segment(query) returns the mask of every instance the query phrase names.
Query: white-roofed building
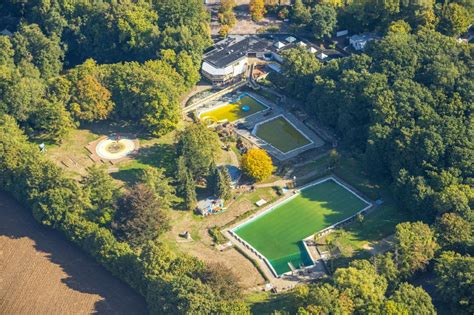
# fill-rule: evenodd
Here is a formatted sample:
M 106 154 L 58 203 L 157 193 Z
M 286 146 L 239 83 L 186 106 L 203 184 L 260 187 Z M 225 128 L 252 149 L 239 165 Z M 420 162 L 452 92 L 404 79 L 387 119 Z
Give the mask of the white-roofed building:
M 374 40 L 378 38 L 375 34 L 371 33 L 366 33 L 364 34 L 354 35 L 349 38 L 350 45 L 356 50 L 359 51 L 364 49 L 368 42 Z
M 278 41 L 276 42 L 275 42 L 274 46 L 278 49 L 280 49 L 286 46 L 285 45 L 283 42 L 279 41 Z

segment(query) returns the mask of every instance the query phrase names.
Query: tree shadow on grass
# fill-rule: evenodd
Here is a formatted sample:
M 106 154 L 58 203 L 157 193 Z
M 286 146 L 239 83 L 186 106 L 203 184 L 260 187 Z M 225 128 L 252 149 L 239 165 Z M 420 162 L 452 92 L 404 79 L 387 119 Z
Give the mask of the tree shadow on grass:
M 86 129 L 97 135 L 105 135 L 107 136 L 113 134 L 133 134 L 135 135 L 139 133 L 142 128 L 137 124 L 132 122 L 126 121 L 119 121 L 107 120 L 105 121 L 96 122 L 90 123 L 85 123 L 81 124 L 81 129 Z
M 177 157 L 176 155 L 175 146 L 171 144 L 155 144 L 148 147 L 140 148 L 136 154 L 136 160 L 140 163 L 159 168 L 163 168 L 168 175 L 172 175 L 176 168 L 176 161 Z
M 131 157 L 133 160 L 126 164 L 117 171 L 110 175 L 114 178 L 123 181 L 130 185 L 137 183 L 140 175 L 146 167 L 163 168 L 167 177 L 174 177 L 176 166 L 176 161 L 177 159 L 174 145 L 170 144 L 153 144 L 155 145 L 139 148 Z
M 19 270 L 19 276 L 6 274 L 0 269 L 0 278 L 12 283 L 12 287 L 17 286 L 25 286 L 20 291 L 20 296 L 4 296 L 8 299 L 22 299 L 17 305 L 25 308 L 30 303 L 37 303 L 29 310 L 39 313 L 49 312 L 52 308 L 57 313 L 88 313 L 92 303 L 93 313 L 108 314 L 147 314 L 145 299 L 135 292 L 126 284 L 114 276 L 91 257 L 65 239 L 64 235 L 56 231 L 45 228 L 35 221 L 29 210 L 23 207 L 7 194 L 0 192 L 0 249 L 4 244 L 13 250 L 4 253 L 4 258 L 13 262 L 19 260 L 29 262 L 22 265 L 26 270 Z M 31 296 L 27 293 L 38 288 L 49 293 L 42 296 L 42 301 L 36 301 L 35 296 Z M 46 283 L 41 275 L 44 271 L 49 275 Z M 44 265 L 44 259 L 48 259 L 48 264 Z M 97 295 L 97 299 L 91 298 L 91 295 Z M 20 276 L 26 274 L 30 274 L 30 277 Z M 70 294 L 71 289 L 76 294 Z M 45 270 L 39 266 L 46 266 Z M 65 305 L 66 301 L 72 305 Z M 65 306 L 70 307 L 66 311 Z
M 117 172 L 111 173 L 111 175 L 114 179 L 119 180 L 126 183 L 131 186 L 132 185 L 137 184 L 139 181 L 140 176 L 143 171 L 143 168 L 132 168 L 128 169 L 124 169 L 120 170 Z

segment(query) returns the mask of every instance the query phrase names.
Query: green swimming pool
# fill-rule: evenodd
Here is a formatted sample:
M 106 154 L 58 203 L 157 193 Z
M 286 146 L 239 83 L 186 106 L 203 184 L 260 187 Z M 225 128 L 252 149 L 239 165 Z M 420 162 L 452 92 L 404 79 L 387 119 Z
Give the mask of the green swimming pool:
M 263 123 L 257 127 L 256 135 L 263 140 L 279 150 L 284 153 L 286 153 L 309 144 L 312 142 L 307 138 L 297 129 L 284 117 L 280 116 L 268 121 Z
M 321 230 L 345 219 L 357 213 L 369 205 L 347 189 L 331 178 L 301 190 L 298 195 L 278 205 L 261 216 L 238 227 L 233 230 L 237 235 L 248 243 L 268 259 L 278 276 L 291 270 L 288 263 L 291 263 L 297 269 L 303 266 L 310 266 L 312 262 L 302 243 L 303 239 Z

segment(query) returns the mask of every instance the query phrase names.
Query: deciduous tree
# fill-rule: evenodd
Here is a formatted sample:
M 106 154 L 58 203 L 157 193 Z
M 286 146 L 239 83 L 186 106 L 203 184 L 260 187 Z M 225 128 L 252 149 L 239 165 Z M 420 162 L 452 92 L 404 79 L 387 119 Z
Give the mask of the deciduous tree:
M 385 303 L 385 309 L 383 313 L 392 315 L 399 314 L 407 314 L 411 315 L 422 314 L 433 315 L 437 314 L 432 302 L 430 295 L 420 287 L 414 287 L 413 285 L 406 283 L 402 283 L 399 287 Z
M 317 4 L 312 11 L 312 15 L 311 28 L 313 35 L 317 40 L 321 40 L 326 37 L 331 37 L 336 26 L 337 20 L 337 14 L 335 8 L 332 6 L 321 4 Z
M 432 258 L 434 257 L 435 251 L 438 247 L 434 233 L 429 226 L 421 222 L 416 222 L 412 223 L 408 222 L 397 224 L 396 228 L 395 241 L 396 261 L 400 271 L 401 275 L 406 276 L 412 275 L 416 271 L 424 270 Z
M 86 215 L 87 215 L 90 220 L 104 226 L 108 226 L 111 222 L 114 216 L 116 209 L 116 203 L 120 195 L 119 191 L 110 175 L 107 172 L 106 168 L 93 165 L 87 169 L 88 174 L 82 178 L 81 183 L 87 196 L 91 203 Z
M 471 223 L 455 213 L 446 213 L 437 219 L 435 226 L 437 237 L 439 242 L 441 246 L 453 247 L 453 246 L 462 248 L 473 242 L 473 228 Z
M 272 175 L 273 169 L 273 164 L 271 159 L 269 155 L 264 150 L 260 149 L 249 149 L 248 152 L 243 155 L 242 158 L 241 164 L 243 172 L 248 176 L 257 181 L 260 181 Z
M 449 251 L 441 254 L 439 258 L 436 259 L 435 272 L 437 276 L 435 282 L 436 286 L 441 298 L 455 307 L 460 309 L 468 313 L 474 313 L 474 291 L 472 288 L 474 273 L 474 258 L 468 255 L 464 256 L 454 252 Z
M 143 184 L 137 184 L 130 188 L 119 201 L 118 207 L 113 226 L 119 239 L 126 241 L 131 245 L 137 247 L 145 244 L 149 240 L 154 240 L 161 234 L 170 228 L 169 219 L 160 202 L 155 196 L 154 192 Z
M 253 20 L 258 22 L 258 21 L 262 20 L 266 12 L 265 4 L 265 0 L 250 0 L 249 5 L 249 9 L 251 16 Z
M 183 156 L 187 167 L 195 179 L 209 175 L 211 166 L 215 159 L 219 154 L 220 150 L 219 145 L 219 139 L 217 134 L 202 124 L 197 123 L 189 126 L 178 136 L 178 143 L 177 147 L 178 155 Z

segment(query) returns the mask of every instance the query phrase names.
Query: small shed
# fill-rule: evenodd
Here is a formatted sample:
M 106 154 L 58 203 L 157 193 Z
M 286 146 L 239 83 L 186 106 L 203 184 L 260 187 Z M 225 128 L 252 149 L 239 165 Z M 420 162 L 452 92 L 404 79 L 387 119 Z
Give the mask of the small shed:
M 280 41 L 278 41 L 274 43 L 274 46 L 278 49 L 280 49 L 284 47 L 286 45 Z
M 220 213 L 226 210 L 224 206 L 224 201 L 225 200 L 212 196 L 198 202 L 197 209 L 199 213 L 203 216 L 207 216 L 215 214 Z
M 296 37 L 290 36 L 285 39 L 288 43 L 292 43 L 298 39 L 294 38 Z
M 359 51 L 364 49 L 368 42 L 377 39 L 377 36 L 373 33 L 363 33 L 365 34 L 360 34 L 351 36 L 349 40 L 350 44 L 355 50 Z

